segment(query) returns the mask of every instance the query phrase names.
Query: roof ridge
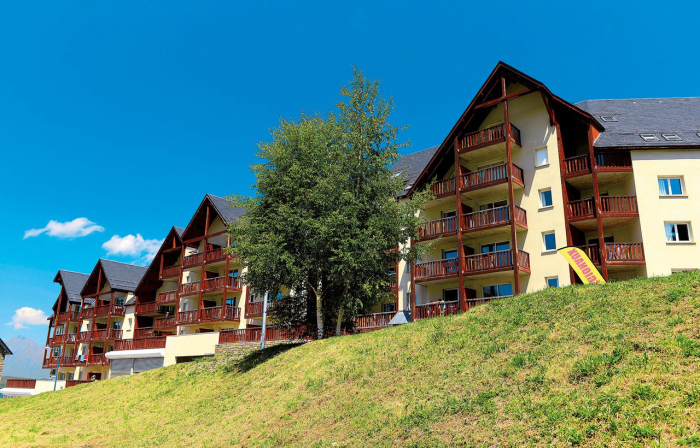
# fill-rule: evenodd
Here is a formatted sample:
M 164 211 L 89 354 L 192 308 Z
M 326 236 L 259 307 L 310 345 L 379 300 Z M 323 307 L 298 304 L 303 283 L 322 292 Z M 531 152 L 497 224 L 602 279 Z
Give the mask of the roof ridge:
M 592 101 L 600 102 L 605 101 L 626 101 L 649 100 L 653 100 L 676 99 L 700 99 L 700 96 L 693 96 L 685 97 L 679 96 L 677 97 L 649 97 L 627 98 L 621 98 L 613 99 L 615 98 L 599 99 L 589 99 L 580 101 L 573 104 L 578 104 L 587 102 Z

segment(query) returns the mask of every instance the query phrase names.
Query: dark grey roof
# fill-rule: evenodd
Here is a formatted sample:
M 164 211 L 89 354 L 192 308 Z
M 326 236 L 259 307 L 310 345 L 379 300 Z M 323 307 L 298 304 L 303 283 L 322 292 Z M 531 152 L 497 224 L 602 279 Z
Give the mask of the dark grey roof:
M 134 305 L 136 302 L 136 296 L 132 296 L 131 298 L 127 300 L 124 304 L 126 306 Z
M 435 146 L 430 148 L 403 156 L 391 167 L 391 171 L 395 173 L 401 173 L 405 176 L 407 187 L 406 191 L 410 188 L 417 179 L 433 157 L 439 146 Z
M 175 226 L 173 227 L 178 235 L 179 236 L 181 237 L 184 232 L 184 230 L 186 229 Z
M 239 218 L 245 214 L 245 210 L 243 208 L 235 207 L 230 207 L 230 202 L 223 198 L 207 194 L 207 196 L 211 201 L 214 206 L 222 218 L 226 223 L 231 223 L 236 222 Z
M 390 321 L 387 325 L 392 326 L 399 325 L 411 322 L 410 313 L 407 311 L 399 311 Z
M 0 351 L 4 352 L 3 353 L 3 355 L 13 355 L 8 346 L 0 339 Z
M 112 289 L 130 291 L 134 291 L 147 269 L 147 267 L 134 265 L 102 259 L 100 259 L 103 268 L 108 281 Z
M 81 303 L 81 292 L 90 275 L 64 270 L 59 270 L 59 274 L 61 278 L 62 284 L 68 296 L 69 302 L 74 302 Z
M 700 130 L 700 97 L 683 98 L 622 99 L 616 100 L 588 100 L 576 104 L 576 106 L 589 113 L 606 129 L 594 142 L 594 147 L 603 148 L 612 147 L 626 148 L 633 147 L 647 148 L 664 147 L 700 147 L 700 138 L 697 134 Z M 683 141 L 667 141 L 661 134 L 677 134 Z M 650 142 L 641 139 L 640 134 L 654 134 L 659 140 Z M 614 116 L 617 121 L 603 121 L 601 116 Z

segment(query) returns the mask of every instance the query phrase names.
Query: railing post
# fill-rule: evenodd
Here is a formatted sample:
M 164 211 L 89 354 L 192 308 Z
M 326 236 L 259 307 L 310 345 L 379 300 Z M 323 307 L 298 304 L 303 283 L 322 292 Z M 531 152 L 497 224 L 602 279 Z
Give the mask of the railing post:
M 263 304 L 263 314 L 262 318 L 261 337 L 260 348 L 261 350 L 265 348 L 266 325 L 267 310 L 268 298 L 268 292 L 266 291 L 264 295 Z

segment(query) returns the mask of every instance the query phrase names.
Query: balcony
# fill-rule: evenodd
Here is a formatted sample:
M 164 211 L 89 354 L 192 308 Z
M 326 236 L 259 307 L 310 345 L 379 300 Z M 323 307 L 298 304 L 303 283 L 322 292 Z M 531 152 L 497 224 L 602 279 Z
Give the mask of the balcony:
M 512 248 L 507 250 L 497 251 L 488 253 L 465 256 L 465 275 L 477 275 L 497 272 L 511 270 L 514 268 L 513 252 Z M 530 267 L 529 254 L 518 249 L 518 264 L 521 270 L 530 273 Z
M 80 313 L 80 318 L 83 319 L 91 319 L 96 316 L 95 315 L 95 309 L 94 307 L 91 307 L 87 308 L 83 308 Z
M 88 331 L 83 331 L 85 332 L 81 332 L 77 333 L 76 337 L 76 341 L 79 343 L 83 343 L 88 342 L 91 340 L 91 333 Z
M 225 320 L 236 321 L 240 321 L 240 308 L 231 306 L 223 307 L 220 306 L 216 307 L 210 307 L 201 309 L 199 317 L 201 321 L 221 321 Z
M 76 342 L 77 334 L 75 333 L 70 333 L 65 335 L 65 342 L 68 344 L 73 344 Z
M 369 315 L 358 316 L 355 321 L 355 329 L 361 331 L 370 331 L 379 329 L 387 327 L 392 318 L 397 314 L 393 311 L 389 312 L 376 313 Z
M 413 321 L 435 317 L 453 315 L 459 314 L 460 310 L 459 301 L 455 300 L 456 301 L 440 301 L 428 303 L 427 304 L 415 305 L 411 318 Z
M 62 344 L 64 343 L 66 339 L 66 335 L 64 334 L 55 334 L 51 340 L 51 343 L 54 344 Z
M 600 196 L 601 210 L 600 215 L 606 227 L 612 227 L 629 224 L 634 219 L 638 217 L 638 208 L 636 196 Z M 597 224 L 594 220 L 597 215 L 593 197 L 580 200 L 568 202 L 569 219 L 575 226 L 581 230 L 593 230 L 597 228 Z
M 124 306 L 121 304 L 109 304 L 105 305 L 97 306 L 94 310 L 94 318 L 106 317 L 110 315 L 117 316 L 124 316 Z
M 255 302 L 251 303 L 249 302 L 245 304 L 245 318 L 258 318 L 262 317 L 263 313 L 263 308 L 264 302 Z M 268 303 L 268 307 L 271 305 Z
M 456 216 L 449 217 L 423 223 L 419 228 L 419 240 L 424 241 L 436 238 L 456 235 L 457 225 Z
M 52 357 L 48 358 L 44 358 L 42 362 L 42 368 L 46 369 L 49 368 L 53 368 L 57 367 L 59 358 L 57 357 Z
M 645 258 L 642 243 L 605 243 L 605 254 L 608 265 L 640 265 L 645 263 Z
M 499 144 L 505 150 L 506 134 L 505 124 L 501 124 L 485 129 L 476 131 L 465 135 L 458 140 L 458 146 L 460 154 L 469 152 Z M 520 148 L 521 142 L 520 130 L 511 123 L 511 141 Z
M 9 388 L 26 389 L 35 389 L 36 385 L 36 379 L 8 379 L 6 383 L 5 387 Z
M 176 322 L 178 325 L 193 324 L 198 323 L 198 310 L 193 310 L 186 311 L 178 312 Z
M 632 170 L 631 157 L 629 153 L 597 153 L 595 156 L 597 165 L 598 181 L 599 185 L 603 186 L 621 182 Z M 585 154 L 564 159 L 564 171 L 563 175 L 571 185 L 579 189 L 585 189 L 592 188 L 592 172 L 589 154 Z
M 431 189 L 436 198 L 437 199 L 455 195 L 455 177 L 450 178 L 438 181 L 431 185 Z
M 204 255 L 204 260 L 208 263 L 213 263 L 226 260 L 227 256 L 226 252 L 226 248 L 221 247 L 208 251 Z
M 156 330 L 173 330 L 176 326 L 176 317 L 165 317 L 167 318 L 155 319 L 153 329 Z
M 481 196 L 507 191 L 509 174 L 508 163 L 495 166 L 461 175 L 459 185 L 461 192 L 471 192 L 473 197 L 477 193 Z M 511 176 L 515 185 L 519 185 L 520 187 L 524 187 L 523 174 L 523 170 L 519 167 L 513 164 L 513 172 Z
M 134 334 L 133 338 L 136 339 L 151 338 L 156 336 L 156 331 L 155 333 L 154 327 L 145 327 L 143 328 L 139 328 L 134 330 Z
M 74 367 L 78 365 L 78 363 L 75 356 L 65 356 L 61 358 L 60 366 L 63 367 Z
M 208 293 L 222 291 L 225 287 L 227 290 L 238 291 L 242 291 L 242 285 L 239 277 L 226 276 L 221 277 L 217 277 L 204 280 L 200 282 L 194 282 L 181 285 L 180 290 L 180 295 L 185 296 L 197 294 L 201 291 L 204 293 Z
M 58 313 L 56 316 L 56 321 L 60 323 L 64 322 L 68 322 L 69 320 L 70 313 L 68 312 L 64 312 L 62 313 Z
M 219 332 L 219 343 L 258 342 L 261 340 L 262 328 L 247 328 L 239 330 L 224 330 Z M 291 340 L 312 340 L 313 336 L 309 335 L 305 328 L 301 327 L 285 329 L 266 327 L 266 341 Z
M 416 281 L 427 281 L 445 279 L 458 276 L 459 272 L 459 260 L 456 258 L 452 258 L 419 263 L 415 264 L 415 277 Z
M 200 282 L 192 282 L 190 283 L 186 283 L 181 285 L 180 288 L 180 296 L 185 296 L 198 294 L 200 290 Z
M 174 291 L 168 291 L 159 293 L 157 297 L 156 302 L 159 304 L 169 304 L 173 303 L 177 301 L 177 291 L 173 290 Z
M 117 340 L 122 338 L 122 330 L 113 328 L 111 329 L 99 329 L 91 331 L 91 341 L 113 340 Z
M 163 267 L 162 272 L 160 276 L 160 280 L 163 280 L 175 278 L 179 277 L 181 273 L 181 266 L 177 265 L 178 266 L 173 266 Z
M 203 261 L 203 253 L 197 253 L 184 257 L 182 265 L 183 268 L 189 268 L 201 265 Z
M 485 232 L 505 226 L 510 226 L 512 223 L 510 206 L 500 207 L 478 211 L 463 215 L 462 228 L 462 232 L 479 233 L 484 235 L 495 232 Z M 527 218 L 525 209 L 515 206 L 515 225 L 523 229 L 527 229 Z
M 166 337 L 156 337 L 158 338 L 141 339 L 125 340 L 115 341 L 114 351 L 135 350 L 154 349 L 158 349 L 165 348 L 166 344 Z
M 154 301 L 154 302 L 137 303 L 135 310 L 135 315 L 144 315 L 165 314 L 168 310 L 163 310 L 164 306 L 159 303 Z
M 110 360 L 106 358 L 104 354 L 92 354 L 85 357 L 85 359 L 86 365 L 91 366 L 98 366 L 109 365 L 110 361 Z
M 590 244 L 592 245 L 577 246 L 587 255 L 594 265 L 599 266 L 601 263 L 599 245 L 597 244 Z

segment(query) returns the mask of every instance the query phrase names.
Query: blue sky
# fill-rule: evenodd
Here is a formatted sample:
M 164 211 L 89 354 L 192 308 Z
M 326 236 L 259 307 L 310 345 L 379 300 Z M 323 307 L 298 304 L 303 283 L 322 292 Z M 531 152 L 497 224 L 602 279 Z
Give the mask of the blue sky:
M 43 342 L 47 331 L 38 311 L 28 311 L 13 325 L 15 311 L 25 306 L 48 313 L 60 289 L 52 280 L 58 269 L 90 272 L 99 257 L 108 257 L 103 244 L 117 235 L 110 259 L 142 262 L 153 242 L 165 237 L 171 225 L 185 226 L 205 193 L 220 195 L 248 192 L 253 180 L 249 167 L 255 160 L 255 143 L 266 139 L 280 117 L 293 118 L 302 112 L 327 111 L 338 99 L 338 88 L 350 79 L 352 64 L 382 82 L 382 92 L 396 100 L 394 123 L 411 127 L 401 138 L 412 141 L 410 152 L 440 143 L 499 59 L 543 82 L 556 94 L 571 102 L 604 98 L 699 96 L 697 49 L 697 6 L 634 2 L 607 2 L 557 6 L 557 2 L 482 2 L 361 2 L 342 4 L 334 2 L 19 2 L 0 4 L 0 146 L 3 156 L 0 203 L 3 250 L 0 256 L 0 339 L 21 335 Z M 28 229 L 45 229 L 50 220 L 74 226 L 55 225 L 36 236 L 23 238 Z M 61 239 L 60 233 L 78 230 L 89 235 Z

